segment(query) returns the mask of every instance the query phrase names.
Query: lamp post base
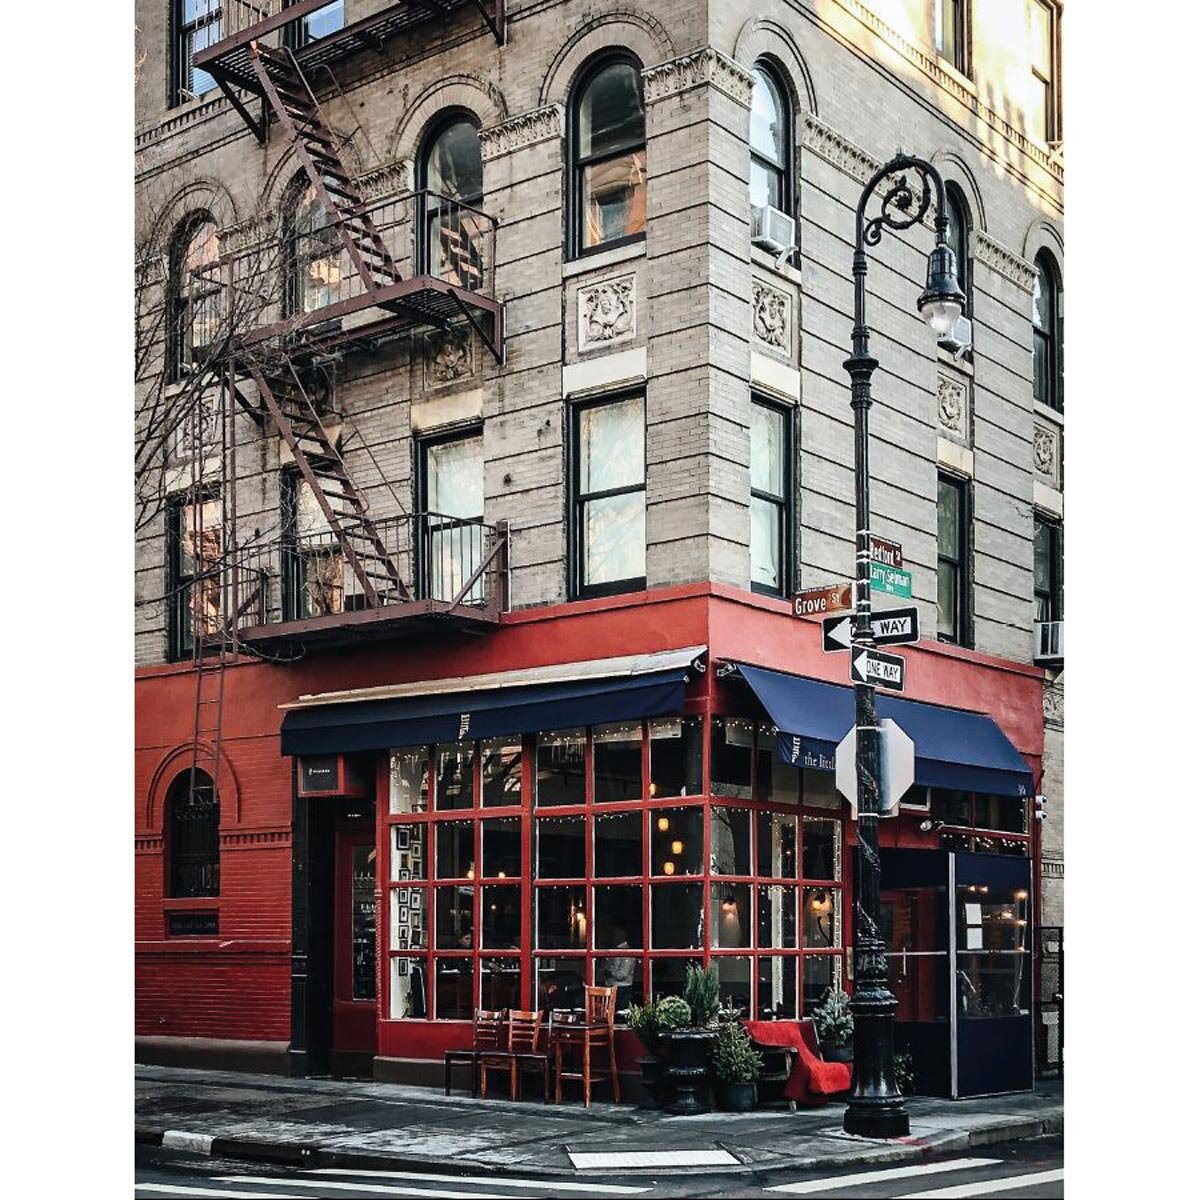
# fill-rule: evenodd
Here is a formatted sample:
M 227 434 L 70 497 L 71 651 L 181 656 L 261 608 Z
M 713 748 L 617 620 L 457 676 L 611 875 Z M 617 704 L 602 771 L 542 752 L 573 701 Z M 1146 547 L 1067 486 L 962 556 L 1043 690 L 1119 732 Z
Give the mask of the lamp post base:
M 902 1101 L 885 1100 L 877 1104 L 853 1100 L 845 1112 L 843 1127 L 845 1132 L 857 1136 L 880 1139 L 898 1138 L 908 1136 L 910 1129 L 909 1115 L 904 1109 Z

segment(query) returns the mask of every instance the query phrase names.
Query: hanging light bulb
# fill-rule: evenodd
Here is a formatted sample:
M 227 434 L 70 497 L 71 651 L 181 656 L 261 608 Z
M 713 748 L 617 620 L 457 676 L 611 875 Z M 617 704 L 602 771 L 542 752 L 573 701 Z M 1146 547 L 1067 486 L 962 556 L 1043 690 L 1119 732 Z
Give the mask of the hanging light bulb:
M 677 856 L 682 855 L 684 848 L 684 841 L 676 839 L 671 843 L 671 850 L 672 854 Z
M 657 820 L 657 829 L 661 832 L 667 832 L 670 827 L 670 822 L 668 817 L 664 816 L 660 816 Z
M 669 876 L 674 875 L 675 871 L 675 863 L 669 860 L 663 863 L 663 874 Z

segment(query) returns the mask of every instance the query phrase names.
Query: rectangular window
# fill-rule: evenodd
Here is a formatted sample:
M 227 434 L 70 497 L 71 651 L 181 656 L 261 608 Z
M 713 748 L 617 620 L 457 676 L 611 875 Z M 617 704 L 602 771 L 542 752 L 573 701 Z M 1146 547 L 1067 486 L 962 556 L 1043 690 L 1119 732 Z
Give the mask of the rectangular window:
M 785 595 L 788 583 L 792 520 L 791 487 L 791 421 L 790 412 L 754 397 L 751 408 L 750 452 L 751 496 L 750 507 L 751 529 L 750 541 L 751 583 L 754 591 L 775 595 Z
M 1059 139 L 1058 116 L 1058 94 L 1057 13 L 1055 7 L 1044 0 L 1032 0 L 1030 9 L 1031 57 L 1032 78 L 1030 98 L 1029 131 L 1032 136 L 1048 143 Z
M 285 535 L 283 598 L 286 620 L 300 620 L 340 613 L 361 600 L 361 596 L 347 597 L 345 563 L 341 545 L 321 505 L 321 500 L 310 484 L 293 470 L 281 475 L 281 497 Z
M 575 408 L 573 414 L 573 483 L 574 591 L 577 596 L 600 595 L 642 588 L 645 583 L 645 437 L 644 396 L 636 395 Z
M 426 597 L 450 602 L 459 597 L 483 558 L 484 465 L 482 432 L 474 431 L 466 435 L 422 443 L 421 508 L 423 515 L 422 578 Z M 461 597 L 460 603 L 482 603 L 485 595 L 484 580 L 480 576 Z
M 1061 524 L 1035 513 L 1034 538 L 1034 590 L 1036 621 L 1043 622 L 1062 620 L 1063 614 L 1063 528 Z
M 175 34 L 172 95 L 171 104 L 176 106 L 215 90 L 216 82 L 210 74 L 193 66 L 194 54 L 219 41 L 222 35 L 222 0 L 176 0 L 173 19 Z
M 938 54 L 962 74 L 967 74 L 967 47 L 968 41 L 967 0 L 935 0 L 935 43 Z
M 194 653 L 197 637 L 212 637 L 219 632 L 221 620 L 221 577 L 222 529 L 220 501 L 210 496 L 193 497 L 182 496 L 171 499 L 167 510 L 168 576 L 168 651 L 171 658 L 178 659 Z
M 969 602 L 970 582 L 969 561 L 969 519 L 966 481 L 952 476 L 938 475 L 938 640 L 963 645 L 969 644 Z
M 345 0 L 332 0 L 332 2 L 301 18 L 288 28 L 288 40 L 294 49 L 302 48 L 312 42 L 341 30 L 345 24 Z

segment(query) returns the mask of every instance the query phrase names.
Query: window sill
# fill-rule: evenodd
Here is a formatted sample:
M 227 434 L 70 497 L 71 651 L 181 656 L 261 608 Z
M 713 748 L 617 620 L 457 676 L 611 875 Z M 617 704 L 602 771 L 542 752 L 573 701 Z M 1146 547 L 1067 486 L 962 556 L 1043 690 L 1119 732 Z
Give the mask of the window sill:
M 957 83 L 977 98 L 979 93 L 972 79 L 957 68 L 952 61 L 942 56 L 941 52 L 935 51 L 936 56 L 939 67 Z
M 1035 399 L 1033 403 L 1034 414 L 1055 424 L 1061 428 L 1065 427 L 1065 421 L 1063 413 Z
M 799 288 L 802 283 L 802 275 L 801 270 L 787 263 L 777 264 L 776 258 L 767 251 L 757 246 L 751 245 L 751 260 L 753 264 L 766 270 Z
M 597 252 L 564 262 L 561 276 L 565 279 L 601 270 L 646 256 L 646 240 L 642 239 L 637 241 L 614 247 L 610 250 Z

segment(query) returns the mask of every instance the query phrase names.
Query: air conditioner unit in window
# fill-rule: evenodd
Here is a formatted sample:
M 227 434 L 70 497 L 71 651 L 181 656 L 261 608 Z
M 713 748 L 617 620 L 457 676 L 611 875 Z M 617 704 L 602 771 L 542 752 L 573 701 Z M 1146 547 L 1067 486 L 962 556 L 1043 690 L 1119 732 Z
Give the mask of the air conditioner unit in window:
M 1046 663 L 1061 662 L 1064 657 L 1064 621 L 1036 622 L 1034 631 L 1035 635 L 1034 656 L 1035 663 Z
M 957 359 L 964 359 L 973 349 L 973 328 L 971 320 L 964 316 L 960 316 L 949 334 L 943 338 L 939 340 L 939 345 L 945 348 Z
M 760 247 L 782 258 L 797 248 L 795 239 L 796 231 L 794 219 L 786 213 L 771 206 L 754 206 L 752 210 L 751 233 L 752 244 Z

